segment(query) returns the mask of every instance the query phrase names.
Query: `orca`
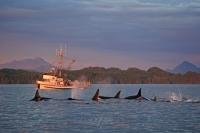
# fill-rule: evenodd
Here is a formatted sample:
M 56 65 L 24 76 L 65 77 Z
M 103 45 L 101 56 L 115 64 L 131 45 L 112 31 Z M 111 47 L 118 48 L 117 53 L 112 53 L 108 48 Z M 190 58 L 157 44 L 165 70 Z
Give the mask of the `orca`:
M 156 96 L 155 96 L 149 100 L 152 100 L 150 101 L 159 102 L 169 102 L 171 101 L 164 98 L 160 98 Z
M 79 99 L 69 98 L 66 100 L 77 100 Z
M 141 88 L 140 88 L 137 95 L 136 95 L 125 97 L 125 99 L 129 99 L 129 100 L 133 99 L 138 100 L 148 100 L 148 101 L 150 100 L 146 98 L 141 95 Z
M 116 95 L 113 97 L 101 96 L 98 97 L 101 99 L 115 99 L 120 98 L 121 91 L 122 90 L 118 91 Z
M 92 99 L 94 101 L 99 101 L 100 97 L 99 99 L 99 90 L 98 88 L 95 94 Z
M 171 102 L 171 101 L 167 99 L 154 96 L 154 97 L 150 99 L 151 101 L 158 102 Z
M 77 99 L 73 98 L 69 98 L 66 100 L 77 101 L 83 101 L 83 99 Z
M 40 101 L 44 100 L 45 101 L 50 99 L 52 98 L 41 97 L 39 93 L 39 89 L 37 89 L 35 95 L 33 99 L 30 100 L 33 101 L 37 101 L 35 102 Z

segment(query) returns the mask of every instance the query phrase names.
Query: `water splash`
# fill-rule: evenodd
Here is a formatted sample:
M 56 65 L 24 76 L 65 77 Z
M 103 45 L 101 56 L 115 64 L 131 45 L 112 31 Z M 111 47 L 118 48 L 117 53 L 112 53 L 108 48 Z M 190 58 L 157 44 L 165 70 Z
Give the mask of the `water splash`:
M 81 97 L 82 91 L 79 89 L 71 89 L 71 98 L 78 99 L 82 98 Z
M 185 102 L 190 103 L 200 103 L 200 98 L 189 98 L 185 100 Z
M 169 96 L 169 101 L 172 102 L 180 102 L 195 103 L 200 103 L 200 99 L 199 98 L 189 97 L 183 96 L 182 93 L 179 92 L 178 94 L 174 92 L 171 92 Z
M 92 84 L 88 81 L 81 81 L 75 80 L 73 83 L 74 88 L 81 89 L 83 89 L 90 88 L 88 87 Z
M 172 92 L 169 96 L 170 103 L 171 102 L 177 102 L 175 101 L 179 102 L 183 101 L 183 98 L 181 93 L 179 91 L 179 94 L 177 94 L 174 92 Z
M 78 96 L 77 89 L 72 89 L 71 92 L 71 98 L 77 98 Z

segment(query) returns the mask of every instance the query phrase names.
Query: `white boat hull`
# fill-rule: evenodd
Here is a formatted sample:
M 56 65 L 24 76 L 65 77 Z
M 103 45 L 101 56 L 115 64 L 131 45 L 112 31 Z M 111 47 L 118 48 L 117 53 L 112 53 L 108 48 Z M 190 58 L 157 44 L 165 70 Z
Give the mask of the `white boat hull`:
M 64 84 L 57 85 L 53 83 L 46 82 L 42 81 L 37 81 L 36 83 L 39 87 L 39 89 L 43 89 L 47 90 L 54 89 L 82 89 L 90 87 L 89 86 L 89 84 L 86 85 L 82 84 L 78 84 L 66 85 L 62 85 Z
M 40 89 L 75 89 L 75 87 L 73 86 L 56 86 L 42 85 L 40 83 Z

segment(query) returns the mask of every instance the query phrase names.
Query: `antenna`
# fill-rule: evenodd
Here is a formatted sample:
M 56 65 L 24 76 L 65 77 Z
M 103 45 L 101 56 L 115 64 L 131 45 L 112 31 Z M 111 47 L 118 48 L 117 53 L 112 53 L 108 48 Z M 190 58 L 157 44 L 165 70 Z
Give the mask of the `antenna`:
M 68 56 L 69 52 L 68 48 L 69 49 L 68 43 L 66 43 L 65 46 L 65 52 L 67 58 Z
M 61 46 L 60 49 L 56 50 L 56 55 L 58 60 L 57 65 L 57 71 L 59 76 L 61 77 L 62 75 L 61 70 L 62 72 L 64 61 L 64 54 L 65 54 L 63 49 Z

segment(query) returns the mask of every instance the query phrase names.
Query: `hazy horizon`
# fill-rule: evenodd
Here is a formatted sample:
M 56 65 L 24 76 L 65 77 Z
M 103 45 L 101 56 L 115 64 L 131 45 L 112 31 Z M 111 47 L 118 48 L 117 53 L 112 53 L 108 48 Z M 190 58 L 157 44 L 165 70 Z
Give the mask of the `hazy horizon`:
M 68 52 L 67 56 L 77 60 L 73 67 L 80 68 L 91 66 L 116 67 L 124 69 L 130 67 L 135 67 L 145 69 L 155 66 L 165 69 L 170 69 L 184 61 L 188 61 L 196 65 L 200 66 L 200 44 L 199 46 L 200 38 L 200 1 L 196 0 L 170 0 L 166 1 L 160 0 L 126 0 L 122 1 L 118 0 L 104 0 L 100 1 L 96 0 L 91 1 L 87 0 L 82 1 L 80 0 L 59 0 L 36 0 L 32 1 L 20 0 L 1 0 L 0 5 L 0 64 L 14 60 L 19 60 L 25 58 L 41 57 L 51 63 L 55 58 L 55 52 L 58 48 L 67 44 Z
M 76 65 L 73 64 L 71 69 L 74 70 L 79 70 L 84 68 L 95 67 L 100 67 L 108 69 L 109 68 L 118 68 L 122 70 L 126 70 L 130 68 L 138 68 L 138 69 L 147 71 L 149 69 L 153 67 L 157 67 L 163 70 L 168 71 L 173 71 L 173 69 L 179 65 L 180 65 L 185 62 L 192 63 L 194 65 L 196 65 L 196 67 L 200 68 L 199 65 L 193 63 L 189 61 L 182 61 L 184 62 L 180 62 L 180 63 L 175 65 L 174 67 L 170 68 L 164 68 L 157 66 L 151 66 L 146 68 L 142 68 L 133 66 L 127 66 L 122 68 L 115 66 L 102 66 L 94 65 L 81 67 L 77 67 L 76 63 L 74 64 Z M 36 58 L 42 59 L 48 63 L 52 65 L 56 65 L 54 64 L 57 63 L 58 59 L 56 62 L 56 58 L 53 62 L 51 62 L 41 57 L 34 57 L 30 58 L 25 58 L 14 60 L 9 61 L 4 63 L 0 63 L 0 65 L 3 65 L 11 63 L 12 64 L 16 61 L 18 62 L 27 60 L 31 60 L 38 59 Z M 71 61 L 71 59 L 69 60 L 65 59 L 64 63 L 64 67 L 67 67 Z M 74 67 L 75 65 L 76 67 Z

